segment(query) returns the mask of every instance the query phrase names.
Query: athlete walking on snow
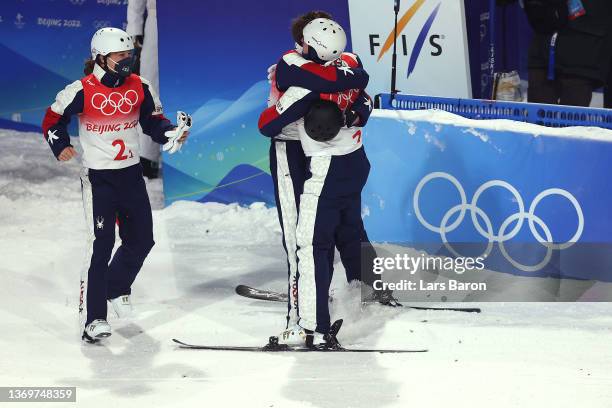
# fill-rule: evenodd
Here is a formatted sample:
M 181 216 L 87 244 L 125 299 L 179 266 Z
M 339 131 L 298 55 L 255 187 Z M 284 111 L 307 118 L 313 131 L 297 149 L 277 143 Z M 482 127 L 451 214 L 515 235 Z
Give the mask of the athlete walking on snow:
M 137 125 L 156 142 L 172 153 L 178 150 L 187 137 L 192 118 L 179 112 L 179 127 L 175 126 L 163 116 L 161 104 L 147 80 L 131 73 L 134 41 L 126 32 L 116 28 L 102 28 L 95 33 L 91 42 L 91 59 L 86 64 L 85 77 L 70 84 L 58 94 L 55 101 L 47 111 L 42 125 L 44 136 L 58 161 L 68 161 L 78 155 L 71 143 L 67 128 L 72 116 L 79 118 L 79 138 L 83 149 L 81 183 L 89 246 L 86 256 L 86 264 L 81 273 L 79 314 L 81 322 L 82 339 L 91 342 L 111 335 L 111 328 L 107 321 L 107 300 L 120 318 L 127 316 L 131 310 L 131 287 L 147 256 L 154 244 L 151 208 L 140 163 Z M 111 256 L 115 241 L 115 222 L 119 223 L 119 234 L 122 242 L 111 261 Z

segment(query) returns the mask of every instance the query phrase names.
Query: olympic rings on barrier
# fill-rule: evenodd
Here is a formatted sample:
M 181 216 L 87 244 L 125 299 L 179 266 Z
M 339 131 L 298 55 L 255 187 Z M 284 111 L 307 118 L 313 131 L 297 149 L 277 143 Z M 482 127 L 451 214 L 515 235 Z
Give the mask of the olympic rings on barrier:
M 503 255 L 514 267 L 527 272 L 534 272 L 540 269 L 550 261 L 554 249 L 560 250 L 569 248 L 578 241 L 584 231 L 584 217 L 581 206 L 575 197 L 566 190 L 555 188 L 544 190 L 536 196 L 530 206 L 529 211 L 525 212 L 524 202 L 518 190 L 510 184 L 501 180 L 491 180 L 481 185 L 476 191 L 470 203 L 468 204 L 465 191 L 459 181 L 452 175 L 442 172 L 432 172 L 424 177 L 417 185 L 413 197 L 413 205 L 416 217 L 423 226 L 433 232 L 440 234 L 442 241 L 447 249 L 456 256 L 461 256 L 450 244 L 447 239 L 447 234 L 457 228 L 463 220 L 467 211 L 470 211 L 472 222 L 477 232 L 487 240 L 487 247 L 482 255 L 485 259 L 491 252 L 495 241 L 499 243 L 500 251 Z M 565 197 L 574 206 L 578 219 L 578 226 L 574 235 L 565 243 L 555 244 L 550 230 L 543 220 L 535 214 L 537 205 L 545 198 L 552 195 L 559 195 Z M 460 204 L 454 206 L 445 213 L 439 226 L 434 226 L 425 219 L 420 211 L 419 200 L 422 189 L 430 181 L 438 178 L 445 179 L 455 186 L 460 196 Z M 485 191 L 493 187 L 503 187 L 513 195 L 519 210 L 505 219 L 495 235 L 490 217 L 478 206 L 478 200 Z M 512 258 L 506 250 L 504 243 L 514 238 L 520 231 L 526 219 L 528 222 L 529 228 L 535 239 L 548 249 L 544 258 L 538 265 L 523 265 Z M 458 217 L 452 224 L 448 225 L 449 220 L 455 213 L 459 213 Z M 543 230 L 545 238 L 542 237 L 536 228 L 535 223 Z M 509 226 L 515 220 L 516 224 L 510 232 L 505 233 Z M 480 223 L 477 216 L 481 217 L 485 225 L 484 229 Z

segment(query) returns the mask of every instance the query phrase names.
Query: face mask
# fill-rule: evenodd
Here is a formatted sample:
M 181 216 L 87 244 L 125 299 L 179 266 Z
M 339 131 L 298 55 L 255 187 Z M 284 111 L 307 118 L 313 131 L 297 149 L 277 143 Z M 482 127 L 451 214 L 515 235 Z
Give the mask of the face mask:
M 134 61 L 134 57 L 128 57 L 119 61 L 115 61 L 109 58 L 109 60 L 116 64 L 112 71 L 118 75 L 122 77 L 127 77 L 131 75 Z

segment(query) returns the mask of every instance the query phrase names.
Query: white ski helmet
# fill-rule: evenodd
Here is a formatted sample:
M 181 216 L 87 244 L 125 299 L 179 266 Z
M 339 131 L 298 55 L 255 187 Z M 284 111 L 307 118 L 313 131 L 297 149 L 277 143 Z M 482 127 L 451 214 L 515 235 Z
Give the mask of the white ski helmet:
M 95 60 L 97 55 L 105 56 L 112 52 L 130 51 L 134 49 L 134 42 L 132 37 L 124 31 L 120 29 L 111 27 L 106 27 L 98 30 L 93 36 L 91 42 L 91 54 L 93 59 Z
M 340 57 L 346 46 L 347 40 L 345 32 L 339 24 L 332 20 L 325 18 L 318 18 L 311 21 L 304 27 L 303 32 L 304 44 L 306 44 L 315 51 L 319 59 L 326 61 L 331 61 Z

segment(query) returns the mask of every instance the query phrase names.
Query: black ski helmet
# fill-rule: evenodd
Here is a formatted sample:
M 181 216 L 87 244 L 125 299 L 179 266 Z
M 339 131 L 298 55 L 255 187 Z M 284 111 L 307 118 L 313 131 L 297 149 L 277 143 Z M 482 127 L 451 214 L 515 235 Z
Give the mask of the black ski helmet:
M 325 142 L 331 140 L 337 135 L 344 124 L 342 113 L 337 104 L 333 102 L 324 100 L 318 100 L 313 102 L 304 118 L 304 124 L 305 130 L 309 137 L 318 142 Z

